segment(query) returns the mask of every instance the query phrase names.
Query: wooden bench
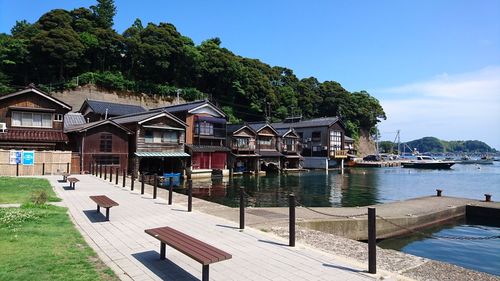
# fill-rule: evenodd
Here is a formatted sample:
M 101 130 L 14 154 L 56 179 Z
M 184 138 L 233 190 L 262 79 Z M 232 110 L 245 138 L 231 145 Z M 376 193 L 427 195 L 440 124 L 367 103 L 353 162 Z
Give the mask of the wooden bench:
M 119 206 L 119 204 L 108 197 L 104 195 L 98 195 L 96 196 L 89 196 L 89 198 L 93 200 L 97 205 L 97 212 L 100 212 L 100 207 L 106 208 L 106 221 L 109 221 L 109 209 L 114 206 Z
M 75 186 L 76 182 L 80 182 L 79 181 L 78 179 L 73 177 L 69 177 L 68 179 L 67 177 L 67 180 L 70 184 L 70 188 L 76 189 L 75 188 Z
M 145 230 L 146 233 L 160 240 L 160 259 L 163 260 L 166 258 L 166 252 L 165 245 L 167 244 L 172 247 L 202 264 L 202 281 L 209 281 L 209 266 L 210 264 L 226 260 L 232 258 L 231 254 L 225 252 L 201 241 L 194 238 L 172 228 L 168 227 L 161 227 L 159 228 L 149 229 Z
M 66 172 L 63 172 L 62 175 L 62 182 L 67 182 L 68 175 L 69 177 L 70 175 L 70 174 Z

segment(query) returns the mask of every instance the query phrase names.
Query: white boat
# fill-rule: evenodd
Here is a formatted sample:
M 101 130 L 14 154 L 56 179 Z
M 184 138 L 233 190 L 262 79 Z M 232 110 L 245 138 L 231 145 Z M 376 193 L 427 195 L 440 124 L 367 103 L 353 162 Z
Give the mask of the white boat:
M 431 157 L 430 156 L 418 155 L 415 160 L 412 160 L 401 162 L 402 167 L 405 168 L 429 169 L 449 169 L 457 162 L 453 161 L 448 161 L 438 160 Z
M 463 156 L 458 163 L 463 164 L 493 164 L 494 159 L 490 157 L 482 157 L 478 159 L 473 159 L 467 156 Z

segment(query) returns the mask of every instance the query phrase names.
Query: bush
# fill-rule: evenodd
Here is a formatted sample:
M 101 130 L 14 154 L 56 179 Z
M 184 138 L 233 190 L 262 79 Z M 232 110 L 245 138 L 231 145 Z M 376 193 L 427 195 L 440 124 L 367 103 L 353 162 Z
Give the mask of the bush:
M 33 192 L 32 192 L 30 201 L 35 204 L 38 205 L 42 205 L 46 203 L 48 199 L 48 195 L 46 191 L 42 190 L 37 190 Z

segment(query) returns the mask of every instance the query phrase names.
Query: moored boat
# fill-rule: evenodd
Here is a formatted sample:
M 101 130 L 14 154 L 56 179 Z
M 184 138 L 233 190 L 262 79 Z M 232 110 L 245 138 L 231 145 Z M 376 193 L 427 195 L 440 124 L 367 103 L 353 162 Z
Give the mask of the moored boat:
M 416 160 L 411 160 L 402 162 L 401 164 L 403 168 L 407 168 L 428 169 L 449 169 L 457 162 L 453 161 L 447 161 L 437 160 L 429 156 L 416 156 Z

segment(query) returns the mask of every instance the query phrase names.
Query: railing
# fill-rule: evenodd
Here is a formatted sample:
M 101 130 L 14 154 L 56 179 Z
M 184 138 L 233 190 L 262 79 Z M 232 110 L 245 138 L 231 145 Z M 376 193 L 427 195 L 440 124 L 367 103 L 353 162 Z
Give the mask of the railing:
M 201 129 L 201 131 L 199 128 L 195 128 L 194 136 L 195 134 L 195 136 L 203 138 L 204 137 L 226 137 L 226 129 L 224 128 L 215 128 L 208 130 Z
M 282 145 L 282 151 L 285 152 L 294 152 L 298 151 L 297 146 L 297 145 L 292 144 L 288 144 L 286 145 Z
M 236 150 L 255 150 L 255 144 L 232 144 L 231 149 Z
M 330 156 L 336 158 L 347 158 L 347 152 L 349 151 L 345 150 L 334 150 L 330 151 Z

